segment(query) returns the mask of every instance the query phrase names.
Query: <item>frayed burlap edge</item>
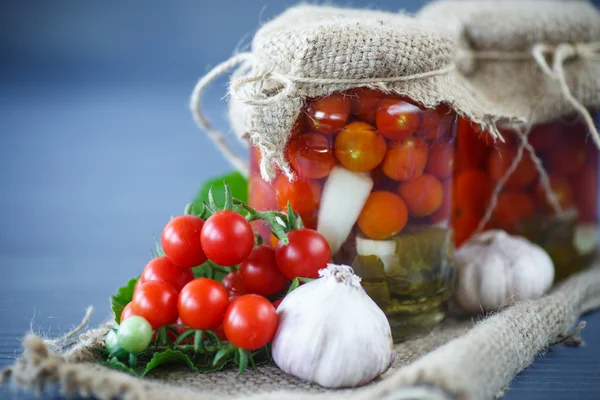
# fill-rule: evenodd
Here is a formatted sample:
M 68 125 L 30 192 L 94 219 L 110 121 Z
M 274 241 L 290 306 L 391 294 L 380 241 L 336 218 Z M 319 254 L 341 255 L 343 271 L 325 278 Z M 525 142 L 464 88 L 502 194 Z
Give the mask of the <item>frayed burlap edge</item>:
M 100 346 L 111 324 L 84 333 L 74 347 L 60 355 L 51 351 L 40 337 L 29 335 L 22 341 L 26 352 L 14 365 L 3 372 L 2 381 L 11 378 L 15 386 L 40 393 L 49 385 L 58 384 L 62 393 L 109 399 L 118 396 L 126 400 L 143 399 L 214 399 L 233 398 L 282 399 L 288 400 L 305 398 L 386 399 L 444 399 L 449 398 L 472 399 L 487 399 L 499 396 L 518 372 L 530 365 L 536 355 L 555 343 L 579 344 L 577 334 L 583 325 L 569 332 L 581 314 L 600 307 L 600 265 L 575 275 L 557 287 L 546 297 L 533 301 L 523 302 L 480 320 L 470 329 L 470 322 L 448 323 L 427 335 L 395 346 L 398 353 L 394 366 L 374 383 L 361 388 L 330 391 L 289 378 L 274 366 L 266 366 L 250 372 L 241 386 L 252 387 L 237 394 L 230 391 L 225 394 L 216 387 L 211 391 L 190 385 L 186 389 L 185 380 L 160 380 L 166 375 L 157 374 L 151 379 L 141 379 L 94 364 L 92 347 Z M 211 383 L 230 385 L 232 381 L 225 379 L 228 371 L 210 374 Z M 276 377 L 265 386 L 253 387 L 255 380 Z M 205 375 L 188 372 L 185 379 L 201 379 Z

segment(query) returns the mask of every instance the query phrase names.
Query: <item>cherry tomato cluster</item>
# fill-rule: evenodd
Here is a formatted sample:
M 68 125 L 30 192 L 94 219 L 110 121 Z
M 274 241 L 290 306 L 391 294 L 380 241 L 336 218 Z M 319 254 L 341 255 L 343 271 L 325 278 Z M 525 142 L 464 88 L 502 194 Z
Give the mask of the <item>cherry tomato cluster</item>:
M 143 317 L 154 330 L 164 326 L 175 324 L 182 326 L 178 331 L 182 334 L 187 329 L 214 331 L 237 347 L 246 350 L 255 350 L 264 346 L 271 341 L 277 326 L 277 314 L 273 303 L 284 295 L 292 280 L 296 278 L 316 278 L 320 269 L 325 268 L 331 257 L 329 247 L 325 239 L 316 231 L 298 226 L 299 218 L 290 208 L 287 215 L 275 212 L 261 213 L 238 201 L 230 198 L 230 193 L 226 190 L 226 209 L 217 210 L 214 203 L 208 209 L 209 216 L 205 220 L 198 215 L 186 214 L 171 219 L 164 228 L 161 239 L 164 255 L 152 259 L 145 267 L 136 285 L 132 300 L 124 309 L 121 315 L 121 323 L 133 316 Z M 258 243 L 250 221 L 259 221 L 263 219 L 278 226 L 271 226 L 280 238 L 275 248 Z M 219 268 L 227 267 L 232 270 L 220 281 L 203 277 L 195 278 L 193 268 L 207 262 Z M 285 226 L 275 221 L 275 215 Z
M 549 176 L 550 185 L 562 209 L 577 208 L 579 221 L 594 222 L 598 220 L 597 209 L 598 151 L 592 146 L 586 145 L 587 130 L 582 122 L 571 119 L 565 119 L 535 126 L 528 135 L 528 140 Z M 457 246 L 469 238 L 477 227 L 489 203 L 495 184 L 505 176 L 518 154 L 520 139 L 513 131 L 502 132 L 506 143 L 494 144 L 488 135 L 466 120 L 460 119 L 457 137 L 457 155 L 453 202 L 453 223 Z M 509 177 L 499 195 L 490 221 L 486 228 L 503 229 L 511 233 L 519 233 L 524 222 L 535 215 L 548 215 L 554 212 L 547 199 L 546 192 L 543 188 L 537 168 L 530 152 L 525 150 L 513 173 Z
M 254 148 L 251 153 L 250 204 L 258 209 L 282 209 L 289 203 L 301 216 L 306 226 L 315 228 L 323 185 L 334 166 L 340 165 L 351 171 L 370 174 L 376 184 L 358 220 L 358 226 L 364 235 L 373 239 L 386 239 L 402 231 L 407 224 L 435 223 L 448 220 L 450 213 L 451 183 L 454 150 L 453 133 L 456 117 L 447 106 L 442 105 L 435 109 L 426 109 L 405 98 L 366 88 L 335 93 L 325 97 L 310 100 L 295 125 L 287 147 L 287 156 L 299 179 L 291 181 L 281 173 L 272 185 L 261 180 L 258 170 L 261 154 Z

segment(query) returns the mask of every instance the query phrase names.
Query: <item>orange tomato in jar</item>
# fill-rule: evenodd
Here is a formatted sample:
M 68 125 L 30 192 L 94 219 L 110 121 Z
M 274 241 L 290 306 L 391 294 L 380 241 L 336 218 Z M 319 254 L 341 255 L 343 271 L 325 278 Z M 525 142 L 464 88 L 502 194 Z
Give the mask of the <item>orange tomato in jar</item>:
M 394 180 L 401 181 L 414 179 L 422 174 L 427 162 L 428 154 L 428 148 L 426 143 L 422 139 L 415 137 L 410 138 L 393 142 L 389 145 L 386 155 L 381 165 L 381 167 L 386 176 Z
M 492 183 L 486 173 L 480 170 L 474 169 L 469 169 L 459 173 L 454 179 L 453 196 L 453 200 L 454 206 L 462 210 L 468 210 L 477 214 L 482 215 L 488 204 L 493 188 Z
M 463 118 L 459 118 L 456 142 L 456 153 L 455 170 L 460 171 L 471 169 L 484 169 L 490 147 L 493 142 L 489 135 L 482 131 L 467 119 Z
M 499 145 L 497 149 L 492 151 L 488 158 L 488 172 L 493 181 L 498 181 L 504 177 L 516 158 L 518 154 L 517 148 L 509 145 Z M 529 152 L 524 148 L 521 159 L 518 162 L 516 169 L 512 173 L 506 182 L 506 187 L 517 189 L 526 187 L 534 181 L 538 174 L 538 172 Z
M 443 191 L 442 203 L 440 207 L 429 216 L 429 220 L 434 223 L 437 223 L 449 220 L 451 211 L 452 202 L 452 182 L 451 178 L 441 182 L 442 187 Z
M 420 136 L 429 141 L 435 142 L 448 137 L 451 136 L 452 125 L 456 117 L 451 111 L 449 107 L 443 104 L 434 109 L 428 109 L 423 111 L 421 117 L 421 123 L 419 128 L 416 132 L 416 135 Z
M 376 191 L 371 193 L 360 214 L 357 222 L 360 229 L 365 235 L 372 239 L 379 240 L 384 240 L 400 232 L 406 225 L 408 218 L 408 212 L 404 201 L 397 195 L 391 192 L 385 191 Z
M 430 215 L 441 207 L 443 198 L 443 189 L 439 180 L 432 175 L 427 174 L 423 174 L 413 180 L 400 183 L 398 189 L 398 193 L 405 202 L 407 206 L 409 214 L 414 217 L 424 217 Z
M 352 171 L 359 172 L 367 172 L 377 167 L 381 162 L 385 156 L 387 147 L 385 139 L 379 134 L 373 126 L 363 122 L 354 122 L 345 126 L 342 131 L 338 134 L 335 143 L 335 155 L 338 160 L 343 166 Z
M 549 176 L 550 187 L 560 206 L 563 210 L 565 210 L 573 206 L 574 202 L 574 195 L 572 186 L 568 179 L 564 176 L 553 174 Z M 547 192 L 540 181 L 536 186 L 536 195 L 543 209 L 547 211 L 553 210 L 550 201 L 549 203 Z
M 406 100 L 395 97 L 381 99 L 376 114 L 376 125 L 379 132 L 386 137 L 392 140 L 400 140 L 408 138 L 416 131 L 420 124 L 422 110 L 417 106 Z
M 343 93 L 333 93 L 331 95 L 309 101 L 306 110 L 306 120 L 311 128 L 322 133 L 331 134 L 338 132 L 345 126 L 349 118 L 351 107 L 351 100 L 349 96 Z
M 530 194 L 524 191 L 510 191 L 506 192 L 501 192 L 498 197 L 496 205 L 492 213 L 492 218 L 494 225 L 509 232 L 514 232 L 517 227 L 522 221 L 532 217 L 535 211 L 535 203 Z
M 276 198 L 279 208 L 287 211 L 288 201 L 291 205 L 292 209 L 301 215 L 306 214 L 312 214 L 317 208 L 319 204 L 321 195 L 321 187 L 317 181 L 300 179 L 289 181 L 285 175 L 281 175 L 276 181 L 275 185 L 276 191 Z
M 441 179 L 446 179 L 452 176 L 454 165 L 454 147 L 452 143 L 438 143 L 440 144 L 433 145 L 429 147 L 428 158 L 427 163 L 424 171 Z
M 328 138 L 324 135 L 315 133 L 306 133 L 293 138 L 289 143 L 287 149 L 290 162 L 292 166 L 300 178 L 313 179 L 319 179 L 327 176 L 336 163 L 332 148 Z
M 352 98 L 351 109 L 352 114 L 362 121 L 370 123 L 374 123 L 377 110 L 380 100 L 385 96 L 382 92 L 365 87 L 361 87 L 353 90 L 351 93 Z

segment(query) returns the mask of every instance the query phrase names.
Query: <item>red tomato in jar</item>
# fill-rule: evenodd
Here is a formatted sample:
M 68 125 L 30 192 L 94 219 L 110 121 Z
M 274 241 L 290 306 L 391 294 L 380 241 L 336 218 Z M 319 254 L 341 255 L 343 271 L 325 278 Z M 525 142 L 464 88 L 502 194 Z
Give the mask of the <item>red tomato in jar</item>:
M 568 179 L 564 176 L 553 174 L 549 176 L 550 187 L 560 207 L 564 210 L 568 209 L 574 205 L 574 195 L 572 186 Z M 535 187 L 538 200 L 545 211 L 552 211 L 553 207 L 548 199 L 548 193 L 540 181 Z
M 406 139 L 415 133 L 419 126 L 422 110 L 417 106 L 405 100 L 398 98 L 386 98 L 380 101 L 376 116 L 376 123 L 378 131 L 387 138 L 393 140 L 401 140 Z
M 440 179 L 446 179 L 452 177 L 454 166 L 454 145 L 451 143 L 440 143 L 429 147 L 427 164 L 424 171 Z
M 375 191 L 370 194 L 359 216 L 357 223 L 362 232 L 369 238 L 377 240 L 384 240 L 400 232 L 406 225 L 408 218 L 408 212 L 404 201 L 397 195 L 391 192 L 385 191 Z
M 439 209 L 435 211 L 429 216 L 429 220 L 434 223 L 447 222 L 449 221 L 451 213 L 452 187 L 452 179 L 447 179 L 449 180 L 441 181 L 443 192 L 442 203 Z
M 132 302 L 129 302 L 123 309 L 120 318 L 120 323 L 124 322 L 123 321 L 131 316 L 135 315 L 132 308 Z
M 200 244 L 200 234 L 204 224 L 204 220 L 196 216 L 190 215 L 181 215 L 170 220 L 165 227 L 162 233 L 161 244 L 165 254 L 173 264 L 183 268 L 191 268 L 204 263 L 207 259 Z
M 578 177 L 578 179 L 573 181 L 575 200 L 578 212 L 579 221 L 590 222 L 594 222 L 598 221 L 598 171 L 597 162 L 593 162 L 585 166 L 581 171 Z
M 308 133 L 297 136 L 290 141 L 287 148 L 290 162 L 292 166 L 300 178 L 315 179 L 323 178 L 327 176 L 336 163 L 332 148 L 328 138 L 321 134 L 313 133 Z
M 212 279 L 204 278 L 197 278 L 186 285 L 182 290 L 178 299 L 178 305 L 179 315 L 183 323 L 194 329 L 198 329 L 202 330 L 209 329 L 213 330 L 221 324 L 229 304 L 229 298 L 226 289 L 220 284 Z
M 419 128 L 415 134 L 422 137 L 426 140 L 432 142 L 438 142 L 447 138 L 451 137 L 452 133 L 453 124 L 456 118 L 449 107 L 445 105 L 441 105 L 434 109 L 429 109 L 422 111 L 421 118 L 421 123 Z
M 428 156 L 428 148 L 426 143 L 421 138 L 411 137 L 407 139 L 394 142 L 389 145 L 386 155 L 381 165 L 381 167 L 386 176 L 394 180 L 400 181 L 407 180 L 412 180 L 422 174 L 427 162 Z
M 138 289 L 135 293 L 132 300 L 132 308 L 133 314 L 144 318 L 149 322 L 153 329 L 176 322 L 178 316 L 177 303 L 178 292 L 171 284 L 164 281 L 150 281 L 140 285 Z
M 456 247 L 460 247 L 463 243 L 471 237 L 478 227 L 479 223 L 481 219 L 481 216 L 469 210 L 465 210 L 455 209 L 452 220 L 452 227 L 453 225 L 455 243 Z
M 254 233 L 250 224 L 243 216 L 238 213 L 227 210 L 223 210 L 209 217 L 205 223 L 201 233 L 201 245 L 206 255 L 209 259 L 217 264 L 224 266 L 233 266 L 242 262 L 250 253 L 254 245 Z
M 558 147 L 547 153 L 547 160 L 548 168 L 551 173 L 568 174 L 577 174 L 586 163 L 587 155 L 586 144 L 583 138 L 574 136 L 567 136 L 563 142 Z
M 349 96 L 343 93 L 335 93 L 328 96 L 312 100 L 308 102 L 306 110 L 306 119 L 311 128 L 319 132 L 330 134 L 340 131 L 348 121 L 351 109 L 351 101 Z
M 528 136 L 528 142 L 533 146 L 536 151 L 547 151 L 558 145 L 561 139 L 561 125 L 554 123 L 549 123 L 547 124 L 539 124 L 534 126 L 531 130 Z
M 228 294 L 230 300 L 241 296 L 249 293 L 243 282 L 239 271 L 231 272 L 224 277 L 221 283 L 226 290 Z
M 248 204 L 255 209 L 259 211 L 277 210 L 277 202 L 275 194 L 275 189 L 272 184 L 262 179 L 260 175 L 254 175 L 249 177 L 249 199 Z
M 406 204 L 409 214 L 414 217 L 424 217 L 429 215 L 440 208 L 443 200 L 443 189 L 439 180 L 432 175 L 427 174 L 423 174 L 413 180 L 400 183 L 398 189 L 398 193 Z
M 345 126 L 343 130 L 338 134 L 335 143 L 335 156 L 343 166 L 352 171 L 359 172 L 367 172 L 377 167 L 381 162 L 385 156 L 387 147 L 385 139 L 375 131 L 375 127 L 363 122 L 354 122 Z
M 302 228 L 288 232 L 289 245 L 283 245 L 281 241 L 278 243 L 275 252 L 276 262 L 279 269 L 287 279 L 292 279 L 298 277 L 317 278 L 319 270 L 325 268 L 331 259 L 331 252 L 328 244 L 326 240 L 322 235 L 311 229 Z
M 274 306 L 264 297 L 254 294 L 249 294 L 240 297 L 233 301 L 227 310 L 223 323 L 224 331 L 226 337 L 233 345 L 246 350 L 256 350 L 268 344 L 274 338 L 278 323 L 278 317 Z
M 465 212 L 469 211 L 482 216 L 487 206 L 492 193 L 493 187 L 492 183 L 486 173 L 482 171 L 474 169 L 461 171 L 454 179 L 453 194 L 453 202 L 454 206 Z
M 145 267 L 139 280 L 140 284 L 141 284 L 151 281 L 164 281 L 171 284 L 178 292 L 189 282 L 195 278 L 192 269 L 179 267 L 171 262 L 166 256 L 153 258 Z
M 458 124 L 456 144 L 456 158 L 454 167 L 456 171 L 462 171 L 472 169 L 485 169 L 486 161 L 493 142 L 488 133 L 482 131 L 470 121 L 464 118 L 459 118 Z
M 531 195 L 523 190 L 514 191 L 501 192 L 497 198 L 497 202 L 492 214 L 492 219 L 495 226 L 511 233 L 515 233 L 518 226 L 528 219 L 532 217 L 535 211 L 535 205 Z
M 276 189 L 276 198 L 280 209 L 287 210 L 288 201 L 291 205 L 293 210 L 302 215 L 312 213 L 317 209 L 321 195 L 321 187 L 317 181 L 297 179 L 290 182 L 285 175 L 281 175 L 276 181 L 275 185 Z
M 511 167 L 518 154 L 517 148 L 509 145 L 499 145 L 497 150 L 491 152 L 488 159 L 488 172 L 493 181 L 498 181 L 503 178 Z M 521 159 L 518 162 L 516 169 L 512 173 L 506 182 L 505 187 L 510 188 L 517 189 L 526 187 L 534 181 L 538 174 L 537 168 L 529 152 L 524 148 Z
M 364 87 L 355 89 L 351 92 L 352 100 L 351 106 L 352 114 L 362 121 L 369 123 L 375 123 L 376 114 L 380 100 L 385 96 L 382 92 Z
M 282 274 L 277 265 L 275 255 L 275 249 L 266 245 L 261 245 L 254 248 L 248 257 L 240 266 L 239 273 L 243 284 L 249 292 L 262 295 L 267 296 L 277 293 L 284 289 L 287 283 L 286 277 Z

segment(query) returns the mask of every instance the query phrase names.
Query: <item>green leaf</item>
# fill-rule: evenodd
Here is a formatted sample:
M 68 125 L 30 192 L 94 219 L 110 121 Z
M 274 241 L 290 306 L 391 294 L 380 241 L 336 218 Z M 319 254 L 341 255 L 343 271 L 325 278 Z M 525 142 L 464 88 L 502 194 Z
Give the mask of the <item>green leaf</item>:
M 239 363 L 238 376 L 242 374 L 245 370 L 247 368 L 248 362 L 248 353 L 247 351 L 242 349 L 238 349 L 239 359 Z
M 145 370 L 143 371 L 142 376 L 146 375 L 152 370 L 161 365 L 170 364 L 181 364 L 186 365 L 190 368 L 196 372 L 198 372 L 198 370 L 190 358 L 184 353 L 180 351 L 172 350 L 168 349 L 164 351 L 156 353 L 153 356 L 146 366 Z
M 294 290 L 298 288 L 299 286 L 299 280 L 297 277 L 293 279 L 287 292 L 286 295 L 290 293 Z
M 120 361 L 115 357 L 113 357 L 105 362 L 104 365 L 105 366 L 109 368 L 117 370 L 128 373 L 134 375 L 138 375 L 136 371 Z
M 203 202 L 209 202 L 209 198 L 208 194 L 211 187 L 214 187 L 213 191 L 213 195 L 218 204 L 225 204 L 225 187 L 222 182 L 227 183 L 231 192 L 232 196 L 246 203 L 248 199 L 248 183 L 245 177 L 238 172 L 234 172 L 207 181 L 203 184 L 193 202 L 194 210 L 203 210 Z
M 221 348 L 216 354 L 213 360 L 213 367 L 218 368 L 222 368 L 226 363 L 230 361 L 235 357 L 235 353 L 237 349 L 234 345 L 230 344 L 225 347 Z
M 132 300 L 134 289 L 139 277 L 129 280 L 125 286 L 119 288 L 116 294 L 111 297 L 111 307 L 114 314 L 115 320 L 118 325 L 120 322 L 121 314 L 126 305 Z

